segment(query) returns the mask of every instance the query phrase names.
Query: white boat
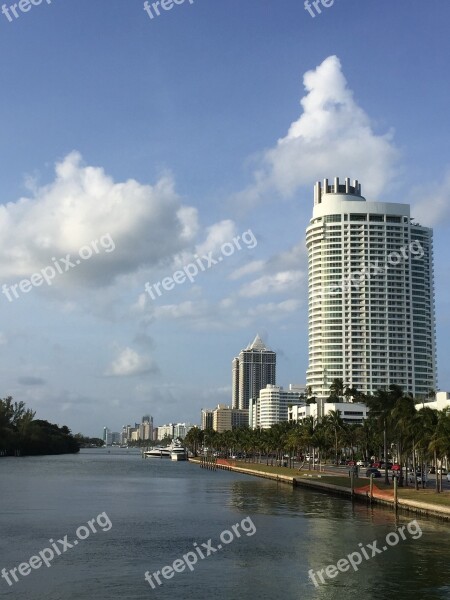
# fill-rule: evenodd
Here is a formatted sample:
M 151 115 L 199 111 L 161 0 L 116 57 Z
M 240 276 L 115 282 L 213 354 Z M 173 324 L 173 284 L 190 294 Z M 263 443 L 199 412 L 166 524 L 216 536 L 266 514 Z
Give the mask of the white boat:
M 186 450 L 184 447 L 178 446 L 177 447 L 173 447 L 170 456 L 172 461 L 183 461 L 187 460 L 187 455 Z
M 180 445 L 182 444 L 178 441 L 173 441 L 169 446 L 165 447 L 158 446 L 148 451 L 144 452 L 145 457 L 162 458 L 170 458 L 175 461 L 187 460 L 187 453 L 185 448 Z
M 144 452 L 145 457 L 162 458 L 170 458 L 171 456 L 171 449 L 168 447 L 156 447 L 148 451 Z

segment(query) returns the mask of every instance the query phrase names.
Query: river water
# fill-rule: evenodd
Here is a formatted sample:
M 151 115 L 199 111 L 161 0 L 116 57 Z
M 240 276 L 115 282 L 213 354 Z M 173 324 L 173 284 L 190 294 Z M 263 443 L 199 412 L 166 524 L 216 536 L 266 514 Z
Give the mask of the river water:
M 396 519 L 391 510 L 380 508 L 374 509 L 336 497 L 223 471 L 211 472 L 187 463 L 174 463 L 166 459 L 143 459 L 133 450 L 83 450 L 79 455 L 0 459 L 0 567 L 8 572 L 51 546 L 50 538 L 62 554 L 54 559 L 25 575 L 15 572 L 18 582 L 9 573 L 10 587 L 5 578 L 0 579 L 0 597 L 24 600 L 144 600 L 148 598 L 191 600 L 273 600 L 334 600 L 361 599 L 432 600 L 450 597 L 450 525 L 422 518 L 403 532 L 405 539 L 373 557 L 371 549 L 365 549 L 369 559 L 361 558 L 362 564 L 329 578 L 323 573 L 325 584 L 314 585 L 308 575 L 310 569 L 316 572 L 343 559 L 376 540 L 378 549 L 384 547 L 386 535 L 409 523 L 414 517 L 402 514 Z M 153 582 L 154 589 L 144 578 L 144 572 L 156 573 L 195 549 L 195 542 L 205 557 L 182 572 L 164 571 L 171 579 L 159 575 L 162 585 Z M 220 545 L 220 533 L 226 531 L 221 549 L 206 556 L 208 547 Z M 70 548 L 56 541 L 66 536 L 68 542 L 79 541 Z

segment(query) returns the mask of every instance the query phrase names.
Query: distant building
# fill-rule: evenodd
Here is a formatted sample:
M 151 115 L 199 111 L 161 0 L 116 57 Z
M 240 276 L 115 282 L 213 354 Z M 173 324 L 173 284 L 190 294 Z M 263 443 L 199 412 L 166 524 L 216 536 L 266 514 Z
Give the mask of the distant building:
M 115 432 L 111 433 L 111 444 L 116 445 L 120 445 L 121 441 L 121 434 L 118 432 Z
M 201 412 L 201 428 L 202 430 L 213 429 L 213 409 L 202 409 Z
M 166 437 L 174 438 L 174 424 L 172 423 L 168 423 L 170 424 L 159 426 L 158 427 L 158 439 L 161 441 Z
M 298 404 L 302 394 L 305 394 L 306 386 L 291 385 L 289 390 L 284 390 L 282 386 L 269 385 L 260 390 L 258 399 L 250 399 L 249 420 L 249 426 L 253 428 L 261 427 L 260 428 L 267 429 L 276 424 L 288 421 L 288 406 L 294 404 Z
M 221 433 L 225 431 L 229 431 L 244 426 L 248 426 L 249 413 L 248 409 L 234 409 L 229 406 L 220 403 L 213 412 L 213 429 L 218 432 Z
M 189 431 L 194 427 L 194 425 L 185 423 L 178 423 L 174 425 L 173 432 L 173 437 L 176 439 L 184 439 Z
M 142 422 L 139 426 L 139 439 L 144 441 L 153 440 L 153 419 L 150 415 L 146 415 L 142 418 Z
M 368 409 L 365 403 L 339 402 L 325 402 L 323 405 L 323 417 L 334 411 L 339 411 L 342 419 L 346 424 L 362 424 L 364 420 L 368 418 Z M 312 417 L 316 419 L 321 417 L 318 413 L 319 405 L 315 403 L 307 405 L 306 404 L 292 405 L 288 410 L 288 421 L 301 421 L 308 417 Z
M 239 357 L 234 358 L 232 362 L 232 407 L 235 409 L 248 409 L 250 398 L 257 398 L 260 390 L 269 384 L 276 385 L 276 353 L 268 349 L 262 341 L 258 334 L 252 343 L 245 349 L 240 352 Z
M 128 428 L 131 426 L 127 425 L 125 425 L 122 427 L 121 434 L 120 444 L 125 445 L 128 443 Z
M 106 427 L 104 427 L 103 430 L 103 441 L 106 446 L 110 446 L 112 443 L 112 435 L 110 429 Z

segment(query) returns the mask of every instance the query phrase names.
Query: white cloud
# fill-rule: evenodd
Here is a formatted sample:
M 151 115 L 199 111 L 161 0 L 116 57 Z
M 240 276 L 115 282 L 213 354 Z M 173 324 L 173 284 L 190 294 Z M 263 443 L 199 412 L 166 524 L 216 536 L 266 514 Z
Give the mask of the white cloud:
M 159 370 L 155 362 L 149 356 L 140 355 L 135 351 L 127 346 L 110 365 L 105 374 L 109 376 L 127 376 L 140 375 L 150 373 L 155 373 Z
M 236 226 L 234 221 L 227 219 L 216 223 L 206 228 L 206 235 L 203 241 L 199 242 L 190 250 L 184 251 L 178 254 L 173 264 L 173 268 L 178 268 L 183 267 L 188 264 L 195 261 L 196 256 L 201 257 L 211 252 L 215 255 L 219 254 L 222 244 L 233 241 L 233 239 L 236 234 Z
M 278 293 L 280 294 L 290 292 L 298 288 L 300 284 L 305 278 L 305 274 L 299 270 L 294 270 L 292 271 L 284 271 L 271 275 L 265 275 L 251 282 L 247 283 L 240 289 L 239 294 L 240 296 L 249 298 L 274 293 Z
M 241 278 L 249 274 L 252 274 L 261 271 L 264 267 L 266 263 L 262 260 L 255 260 L 237 269 L 232 273 L 230 274 L 229 279 L 232 280 L 236 280 Z
M 304 76 L 305 95 L 301 101 L 303 112 L 297 121 L 292 123 L 286 136 L 278 141 L 275 147 L 266 151 L 254 175 L 254 182 L 236 197 L 238 201 L 251 204 L 276 193 L 286 197 L 292 196 L 298 188 L 324 178 L 337 176 L 355 178 L 364 183 L 363 193 L 371 198 L 376 198 L 393 178 L 399 153 L 394 145 L 392 133 L 379 135 L 374 132 L 369 116 L 357 104 L 342 72 L 340 60 L 335 56 L 330 56 L 314 70 L 307 72 Z
M 67 254 L 76 255 L 81 247 L 108 234 L 114 239 L 115 251 L 97 253 L 76 268 L 54 280 L 54 286 L 75 284 L 93 287 L 111 284 L 119 275 L 128 275 L 141 269 L 172 261 L 174 256 L 190 244 L 198 229 L 196 208 L 182 206 L 174 188 L 174 183 L 170 175 L 163 176 L 154 186 L 144 185 L 134 180 L 117 183 L 99 167 L 83 166 L 80 154 L 74 151 L 56 165 L 56 175 L 52 183 L 34 190 L 33 196 L 0 206 L 0 267 L 3 277 L 16 278 L 26 277 L 52 263 L 51 257 L 62 258 Z
M 441 183 L 414 190 L 412 194 L 413 198 L 413 206 L 411 214 L 416 221 L 425 226 L 432 226 L 445 224 L 449 222 L 450 218 L 450 168 Z

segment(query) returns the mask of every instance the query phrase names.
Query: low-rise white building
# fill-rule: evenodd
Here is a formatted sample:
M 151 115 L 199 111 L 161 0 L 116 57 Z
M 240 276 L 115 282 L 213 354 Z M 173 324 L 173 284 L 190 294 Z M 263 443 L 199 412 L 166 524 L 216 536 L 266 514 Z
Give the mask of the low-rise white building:
M 349 424 L 362 424 L 363 420 L 367 419 L 369 410 L 365 403 L 340 402 L 334 403 L 325 402 L 323 405 L 323 417 L 334 411 L 339 411 L 343 422 Z M 311 404 L 299 404 L 291 406 L 288 411 L 288 421 L 301 421 L 308 417 L 312 417 L 316 419 L 319 417 L 319 405 L 315 403 Z
M 440 411 L 450 408 L 450 392 L 438 391 L 440 392 L 436 392 L 435 399 L 434 401 L 430 401 L 428 402 L 424 401 L 416 404 L 416 409 L 419 410 L 426 407 Z

